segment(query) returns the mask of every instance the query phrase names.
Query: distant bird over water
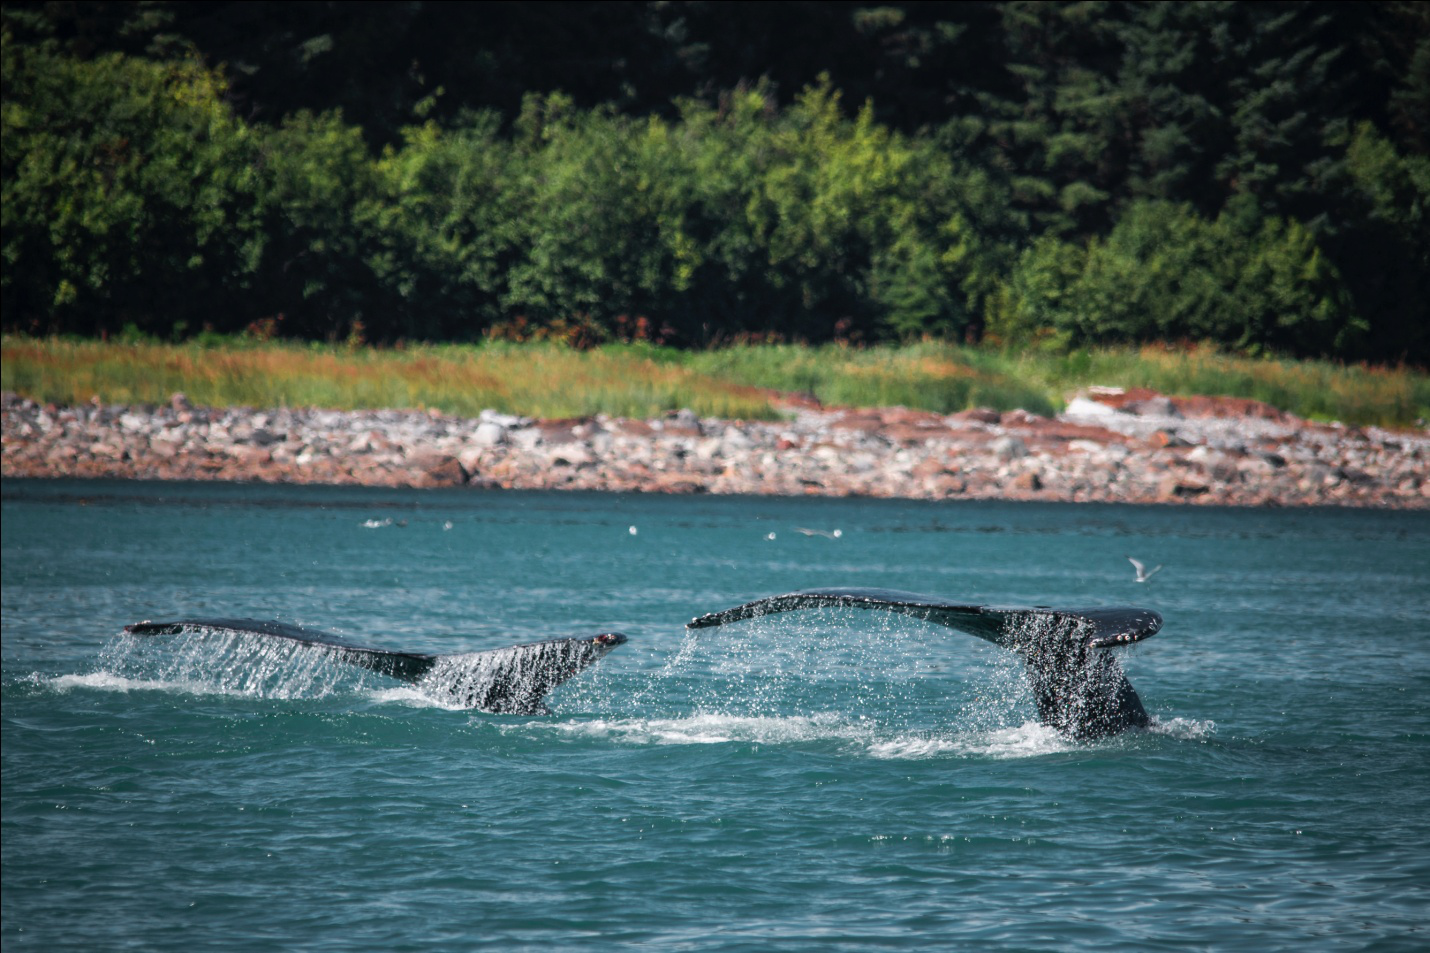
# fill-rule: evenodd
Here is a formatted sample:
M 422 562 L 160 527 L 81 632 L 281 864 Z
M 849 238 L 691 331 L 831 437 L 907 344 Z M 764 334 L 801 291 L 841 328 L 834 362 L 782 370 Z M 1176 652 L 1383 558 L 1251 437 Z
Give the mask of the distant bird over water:
M 842 530 L 836 529 L 831 531 L 826 530 L 796 527 L 796 531 L 807 536 L 822 536 L 831 539 L 837 539 L 842 537 Z
M 1151 577 L 1161 570 L 1163 566 L 1159 564 L 1154 568 L 1148 571 L 1142 562 L 1129 556 L 1127 558 L 1134 568 L 1136 572 L 1136 577 L 1135 581 L 1139 583 L 1145 583 L 1149 581 Z

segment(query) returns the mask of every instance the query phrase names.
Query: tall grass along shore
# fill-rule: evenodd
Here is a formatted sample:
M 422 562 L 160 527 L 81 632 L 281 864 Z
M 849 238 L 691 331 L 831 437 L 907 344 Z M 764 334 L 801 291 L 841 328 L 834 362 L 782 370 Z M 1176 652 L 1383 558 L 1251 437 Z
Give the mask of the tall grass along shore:
M 3 339 L 3 389 L 42 402 L 160 403 L 177 391 L 208 406 L 321 407 L 336 409 L 423 408 L 470 416 L 486 408 L 536 417 L 561 418 L 595 415 L 646 417 L 683 407 L 703 416 L 753 420 L 777 418 L 776 392 L 809 396 L 824 404 L 858 407 L 901 406 L 946 413 L 978 406 L 1049 414 L 1060 410 L 1073 392 L 1091 385 L 1145 387 L 1171 395 L 1209 395 L 1254 398 L 1306 418 L 1398 427 L 1421 426 L 1430 415 L 1430 376 L 1420 370 L 1232 356 L 1208 347 L 1099 348 L 1068 353 L 1009 352 L 939 343 L 863 348 L 785 345 L 744 346 L 692 352 L 641 345 L 611 345 L 583 351 L 547 344 L 419 345 L 389 349 L 228 340 L 217 345 L 107 342 L 7 335 Z

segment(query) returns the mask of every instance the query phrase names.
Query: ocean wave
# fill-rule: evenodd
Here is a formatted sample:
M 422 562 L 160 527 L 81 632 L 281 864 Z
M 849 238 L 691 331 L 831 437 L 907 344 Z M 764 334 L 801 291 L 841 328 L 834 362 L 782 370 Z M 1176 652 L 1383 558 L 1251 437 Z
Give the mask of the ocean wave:
M 888 739 L 871 746 L 870 753 L 877 758 L 893 760 L 922 760 L 945 757 L 975 757 L 1000 759 L 1032 757 L 1078 749 L 1078 745 L 1052 728 L 1030 720 L 1020 725 L 996 729 L 942 734 L 908 735 Z
M 116 692 L 149 691 L 198 695 L 216 695 L 239 696 L 251 693 L 243 690 L 185 678 L 175 679 L 132 677 L 105 671 L 83 674 L 70 674 L 50 677 L 44 676 L 32 676 L 34 683 L 62 693 L 80 689 Z
M 526 723 L 502 727 L 505 732 L 537 732 L 639 745 L 701 745 L 735 743 L 777 745 L 837 742 L 879 760 L 923 760 L 954 757 L 1013 758 L 1037 756 L 1077 749 L 1079 745 L 1048 727 L 1035 722 L 991 730 L 916 733 L 894 730 L 873 720 L 832 713 L 791 716 L 757 716 L 714 713 L 697 713 L 685 716 L 662 718 L 597 719 Z
M 772 744 L 836 739 L 849 740 L 868 730 L 833 714 L 806 716 L 754 716 L 713 713 L 698 713 L 689 716 L 665 718 L 597 719 L 586 721 L 562 721 L 512 726 L 512 730 L 535 728 L 571 736 L 614 739 L 623 743 L 688 745 L 738 742 Z
M 400 685 L 390 687 L 374 688 L 366 695 L 371 701 L 381 704 L 391 704 L 414 708 L 433 708 L 451 711 L 469 711 L 457 696 L 444 693 L 441 696 L 427 693 L 419 687 L 411 685 Z
M 1164 735 L 1182 740 L 1203 740 L 1215 734 L 1216 726 L 1215 721 L 1193 719 L 1181 717 L 1176 717 L 1165 720 L 1154 718 L 1147 730 L 1155 734 Z

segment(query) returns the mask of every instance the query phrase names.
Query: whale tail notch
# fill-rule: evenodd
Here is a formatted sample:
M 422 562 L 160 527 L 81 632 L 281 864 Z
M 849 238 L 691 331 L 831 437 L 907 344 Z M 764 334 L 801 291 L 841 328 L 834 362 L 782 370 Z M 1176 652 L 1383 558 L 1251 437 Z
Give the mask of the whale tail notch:
M 1058 608 L 1047 606 L 992 606 L 953 602 L 939 597 L 898 590 L 863 588 L 810 589 L 761 599 L 693 619 L 686 628 L 707 628 L 777 613 L 827 607 L 866 609 L 897 613 L 959 630 L 1016 652 L 1024 661 L 1040 721 L 1071 737 L 1084 741 L 1109 736 L 1151 722 L 1141 701 L 1109 649 L 1150 638 L 1161 628 L 1161 615 L 1149 609 L 1112 607 Z
M 329 652 L 337 659 L 453 698 L 463 707 L 491 713 L 512 714 L 546 714 L 545 695 L 592 664 L 627 640 L 621 633 L 553 639 L 477 652 L 441 655 L 402 652 L 356 645 L 327 632 L 274 621 L 246 619 L 192 619 L 169 622 L 144 621 L 123 627 L 127 634 L 141 636 L 174 635 L 188 633 L 256 636 L 288 640 Z

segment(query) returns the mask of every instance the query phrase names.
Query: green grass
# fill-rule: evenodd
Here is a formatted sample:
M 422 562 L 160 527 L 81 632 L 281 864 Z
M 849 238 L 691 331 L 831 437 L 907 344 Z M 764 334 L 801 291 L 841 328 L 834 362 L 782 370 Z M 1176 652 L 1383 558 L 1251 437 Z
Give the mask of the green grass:
M 179 390 L 198 404 L 218 406 L 365 408 L 429 408 L 468 416 L 484 408 L 543 417 L 570 417 L 601 413 L 642 418 L 685 406 L 703 416 L 767 420 L 777 416 L 769 390 L 811 395 L 825 404 L 862 407 L 899 405 L 948 413 L 977 406 L 1054 413 L 1077 390 L 1092 384 L 1146 387 L 1175 396 L 1214 395 L 1254 398 L 1311 419 L 1410 427 L 1430 417 L 1430 376 L 1417 370 L 1231 356 L 1209 348 L 1112 348 L 1059 354 L 1008 352 L 933 343 L 859 349 L 835 346 L 743 346 L 695 353 L 637 345 L 610 345 L 587 352 L 534 344 L 428 345 L 386 349 L 230 341 L 211 346 L 4 337 L 2 388 L 42 401 L 158 404 Z
M 1310 419 L 1390 426 L 1414 426 L 1430 417 L 1430 376 L 1419 370 L 1338 365 L 1332 362 L 1250 358 L 1222 353 L 1210 347 L 1109 348 L 1057 354 L 1036 351 L 1012 352 L 934 343 L 864 349 L 786 346 L 733 348 L 688 355 L 687 365 L 714 377 L 752 386 L 809 393 L 825 403 L 858 406 L 902 405 L 947 413 L 980 405 L 1000 410 L 1019 408 L 1046 414 L 1060 410 L 1075 392 L 1090 385 L 1144 387 L 1174 396 L 1208 395 L 1253 398 Z
M 776 345 L 730 348 L 688 354 L 685 364 L 709 376 L 739 384 L 809 395 L 828 405 L 867 407 L 899 405 L 948 413 L 981 406 L 1002 410 L 1019 408 L 1050 415 L 1063 405 L 1061 395 L 1043 386 L 1031 386 L 1027 380 L 985 360 L 987 355 L 976 349 L 930 344 L 897 347 L 852 348 L 830 345 L 819 347 Z
M 98 397 L 102 402 L 156 404 L 181 391 L 197 404 L 215 406 L 295 407 L 312 406 L 336 409 L 417 408 L 473 416 L 484 408 L 550 418 L 600 414 L 646 417 L 682 407 L 721 417 L 770 419 L 778 416 L 763 391 L 711 379 L 677 364 L 620 349 L 580 352 L 549 345 L 417 346 L 399 350 L 278 344 L 219 346 L 111 343 L 4 337 L 2 387 L 43 402 L 76 403 Z
M 1421 426 L 1430 418 L 1430 374 L 1412 369 L 1337 364 L 1333 362 L 1249 357 L 1222 353 L 1212 347 L 1180 347 L 1146 346 L 1139 349 L 1103 349 L 1059 355 L 999 355 L 999 359 L 1009 373 L 1050 391 L 1067 393 L 1090 384 L 1112 384 L 1125 387 L 1144 387 L 1175 396 L 1207 395 L 1253 398 L 1310 420 L 1338 420 L 1348 424 L 1400 427 Z

